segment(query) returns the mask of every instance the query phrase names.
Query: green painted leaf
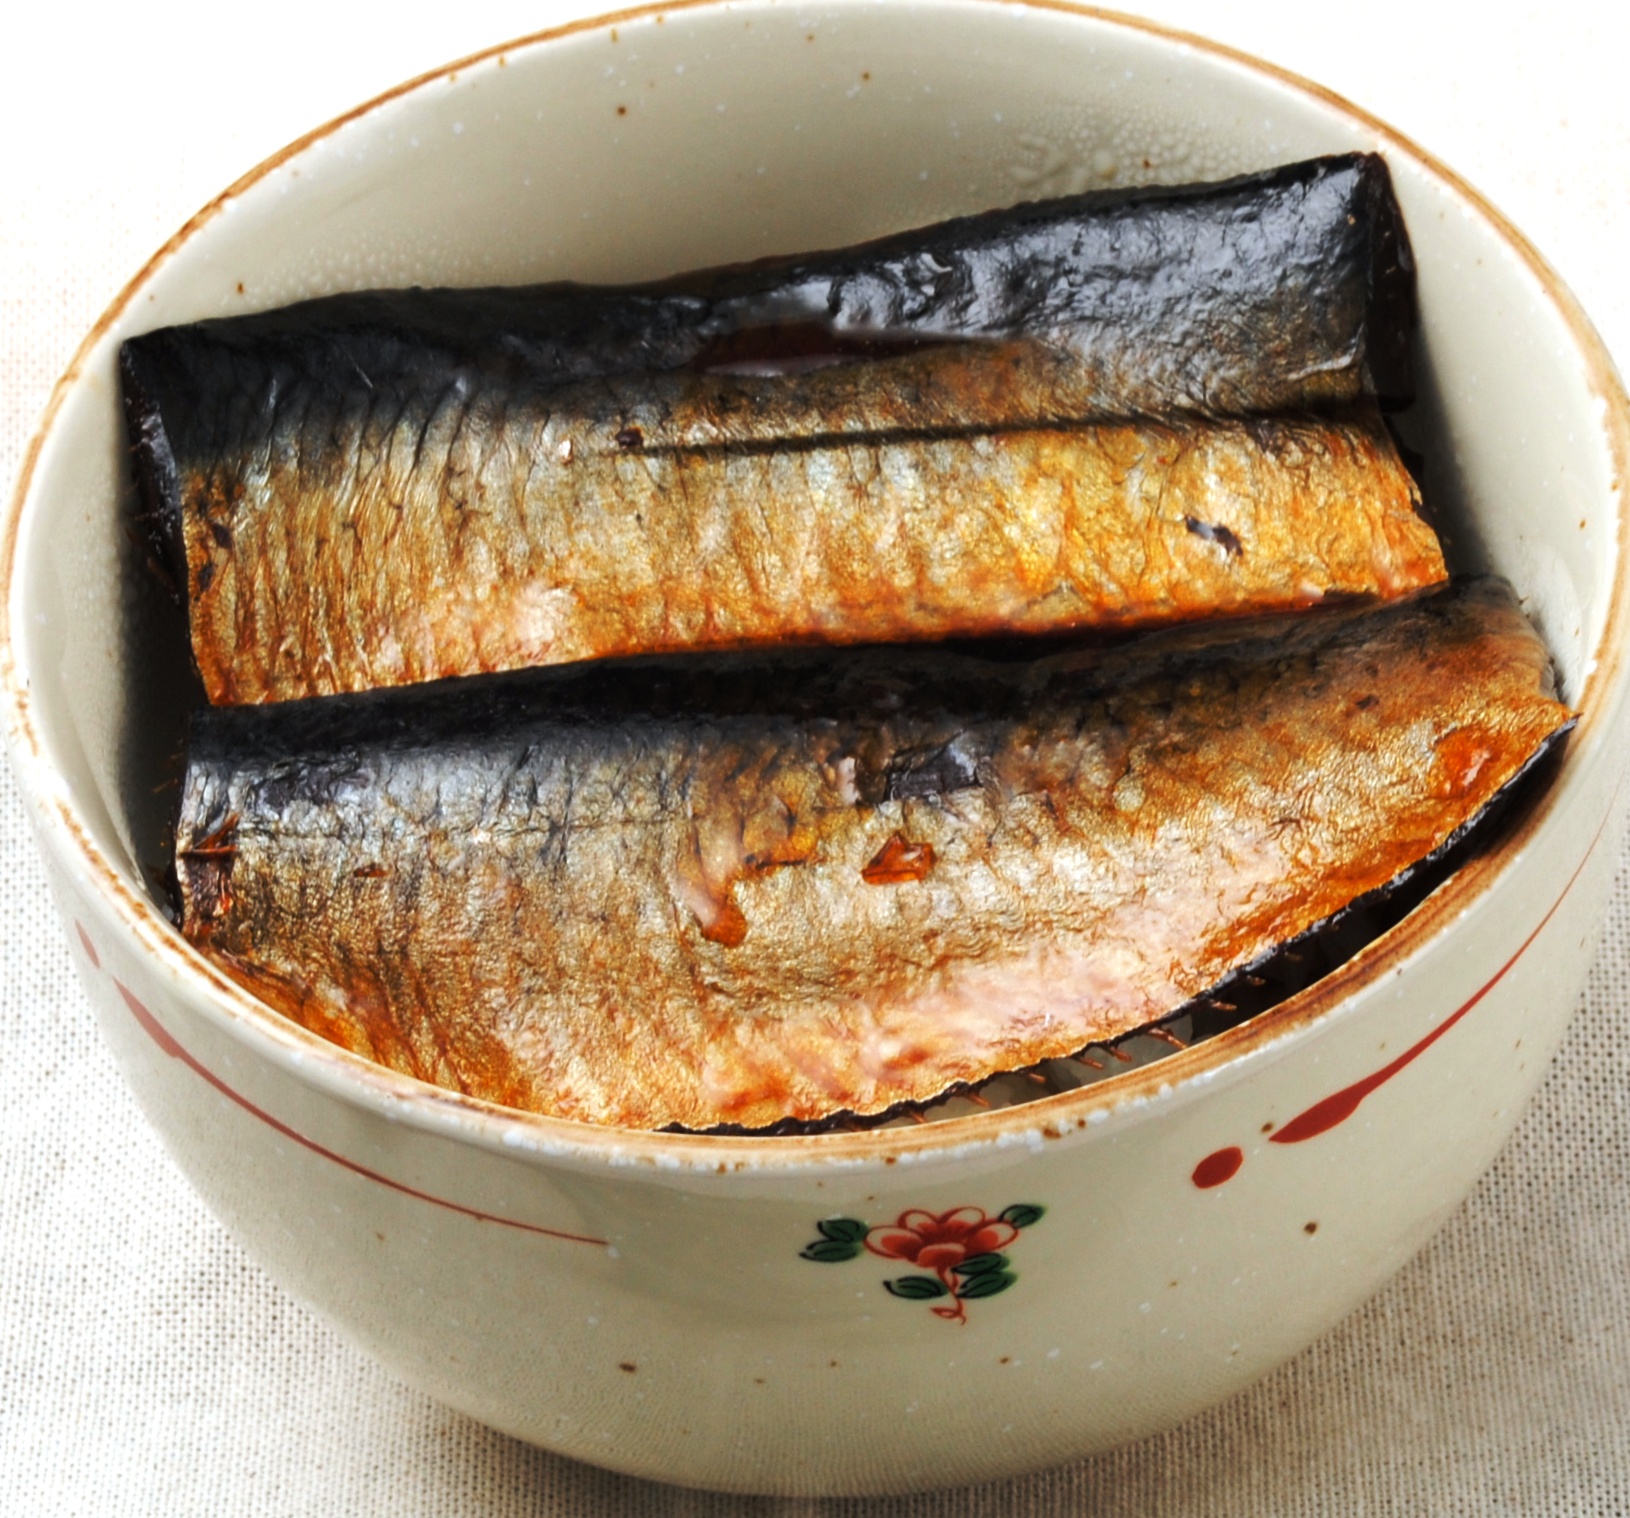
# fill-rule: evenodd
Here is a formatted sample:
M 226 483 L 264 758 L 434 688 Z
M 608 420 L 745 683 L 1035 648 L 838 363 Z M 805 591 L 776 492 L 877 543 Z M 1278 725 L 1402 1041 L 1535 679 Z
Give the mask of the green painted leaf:
M 1007 1258 L 999 1253 L 986 1253 L 969 1257 L 953 1268 L 954 1273 L 963 1277 L 973 1277 L 1000 1270 L 1008 1264 Z
M 1019 1229 L 1030 1227 L 1045 1215 L 1046 1207 L 1034 1204 L 1015 1204 L 1005 1209 L 1000 1215 L 1000 1219 Z
M 923 1275 L 913 1275 L 885 1281 L 885 1289 L 897 1297 L 914 1300 L 928 1300 L 947 1295 L 948 1291 L 944 1283 L 935 1277 Z
M 818 1230 L 825 1238 L 845 1243 L 861 1243 L 870 1229 L 866 1223 L 854 1219 L 844 1218 L 822 1220 L 817 1223 Z
M 830 1238 L 822 1238 L 813 1242 L 800 1252 L 800 1258 L 822 1263 L 838 1263 L 856 1258 L 861 1252 L 860 1246 L 856 1243 Z
M 1014 1273 L 1002 1269 L 973 1276 L 959 1283 L 956 1295 L 964 1300 L 993 1296 L 1005 1290 L 1018 1279 Z

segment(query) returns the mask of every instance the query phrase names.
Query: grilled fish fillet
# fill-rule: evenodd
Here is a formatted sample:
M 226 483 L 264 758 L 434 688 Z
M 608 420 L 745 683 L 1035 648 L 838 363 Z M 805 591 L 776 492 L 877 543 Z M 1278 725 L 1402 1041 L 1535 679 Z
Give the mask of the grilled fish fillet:
M 1503 581 L 1477 579 L 1388 605 L 1157 634 L 1117 647 L 1012 663 L 923 648 L 630 661 L 497 680 L 198 714 L 177 830 L 180 907 L 186 936 L 275 1008 L 338 1044 L 412 1076 L 515 1107 L 601 1124 L 700 1129 L 880 1112 L 1147 1025 L 1408 872 L 1459 836 L 1572 720 L 1553 694 L 1550 660 Z
M 237 480 L 216 476 L 199 487 L 192 642 L 211 699 L 222 704 L 277 700 L 616 655 L 790 643 L 846 643 L 1148 625 L 1194 617 L 1306 606 L 1332 595 L 1394 595 L 1444 577 L 1438 539 L 1418 514 L 1416 490 L 1378 418 L 1122 424 L 924 438 L 895 435 L 762 450 L 667 445 L 653 426 L 643 447 L 623 447 L 621 416 L 589 425 L 580 411 L 509 405 L 498 420 L 465 403 L 449 403 L 446 414 L 357 439 L 347 456 L 308 463 L 303 450 L 257 481 L 247 506 Z M 435 438 L 449 471 L 425 482 L 425 438 Z
M 1443 561 L 1375 406 L 1408 399 L 1414 269 L 1382 161 L 1353 154 L 1222 184 L 1081 197 L 951 222 L 853 250 L 691 275 L 650 287 L 364 293 L 151 333 L 126 342 L 121 369 L 142 501 L 189 608 L 194 656 L 213 703 L 253 703 L 628 653 L 1157 624 L 1204 612 L 1263 612 L 1338 595 L 1391 595 L 1441 579 Z

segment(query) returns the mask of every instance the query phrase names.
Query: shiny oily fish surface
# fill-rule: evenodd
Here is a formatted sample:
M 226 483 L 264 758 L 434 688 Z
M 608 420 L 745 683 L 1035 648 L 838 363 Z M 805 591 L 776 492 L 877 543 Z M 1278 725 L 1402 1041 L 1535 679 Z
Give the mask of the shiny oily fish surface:
M 929 648 L 647 660 L 268 707 L 205 710 L 195 718 L 176 849 L 184 932 L 271 1006 L 338 1044 L 412 1076 L 515 1107 L 602 1124 L 703 1129 L 874 1114 L 1113 1037 L 1160 1018 L 1429 858 L 1459 834 L 1572 718 L 1554 698 L 1550 659 L 1504 582 L 1483 578 L 1391 604 L 1150 635 L 1123 646 L 1006 662 Z
M 213 703 L 255 703 L 601 657 L 707 649 L 1142 626 L 1303 606 L 1334 595 L 1396 595 L 1444 578 L 1443 557 L 1379 411 L 1412 397 L 1413 260 L 1382 159 L 1349 154 L 1215 184 L 1087 195 L 960 219 L 853 249 L 689 274 L 653 286 L 363 292 L 143 334 L 124 344 L 121 373 L 144 515 L 188 607 L 193 655 Z

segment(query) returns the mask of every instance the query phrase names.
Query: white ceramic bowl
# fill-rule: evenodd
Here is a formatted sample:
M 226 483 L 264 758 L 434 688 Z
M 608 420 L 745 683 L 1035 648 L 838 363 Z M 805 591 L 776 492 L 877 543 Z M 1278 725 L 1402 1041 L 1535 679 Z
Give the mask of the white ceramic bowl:
M 1317 89 L 1209 45 L 1097 13 L 978 0 L 800 6 L 757 0 L 638 13 L 515 44 L 420 80 L 307 137 L 235 186 L 179 232 L 104 315 L 55 393 L 4 525 L 4 661 L 11 751 L 104 1033 L 148 1114 L 209 1204 L 278 1279 L 414 1385 L 522 1438 L 629 1472 L 737 1490 L 858 1493 L 969 1482 L 1064 1460 L 1170 1425 L 1281 1363 L 1366 1297 L 1420 1246 L 1490 1161 L 1541 1075 L 1578 995 L 1610 881 L 1626 727 L 1621 539 L 1630 411 L 1604 351 L 1565 291 L 1516 233 L 1453 176 L 1384 127 Z M 158 910 L 144 869 L 156 818 L 147 792 L 177 695 L 123 520 L 128 505 L 114 371 L 118 341 L 144 328 L 364 285 L 629 278 L 852 239 L 961 212 L 1100 183 L 1209 178 L 1350 147 L 1387 154 L 1421 267 L 1425 397 L 1409 419 L 1462 568 L 1495 567 L 1515 581 L 1550 641 L 1581 721 L 1555 784 L 1515 833 L 1349 966 L 1254 1023 L 1117 1081 L 1027 1107 L 900 1132 L 763 1141 L 610 1132 L 501 1111 L 371 1067 L 272 1015 L 191 952 Z M 883 1289 L 903 1267 L 874 1252 L 817 1262 L 805 1248 L 855 1233 L 832 1219 L 866 1224 L 878 1249 L 932 1228 L 1002 1246 L 1018 1280 L 952 1319 Z

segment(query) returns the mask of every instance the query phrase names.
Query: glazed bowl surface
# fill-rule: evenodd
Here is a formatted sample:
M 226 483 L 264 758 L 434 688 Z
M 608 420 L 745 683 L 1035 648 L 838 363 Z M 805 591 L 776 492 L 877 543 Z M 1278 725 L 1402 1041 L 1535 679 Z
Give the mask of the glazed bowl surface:
M 86 341 L 27 459 L 4 536 L 9 730 L 56 896 L 109 1042 L 152 1121 L 211 1206 L 278 1279 L 413 1384 L 507 1431 L 599 1464 L 697 1485 L 800 1493 L 898 1490 L 973 1481 L 1056 1462 L 1170 1425 L 1277 1365 L 1365 1298 L 1426 1239 L 1503 1143 L 1575 1004 L 1611 874 L 1625 724 L 1620 546 L 1627 406 L 1611 365 L 1566 292 L 1501 218 L 1411 145 L 1337 100 L 1250 61 L 1122 19 L 1063 8 L 942 0 L 926 5 L 703 4 L 591 22 L 453 65 L 314 133 L 227 191 L 145 268 Z M 832 245 L 957 213 L 1100 184 L 1205 179 L 1350 147 L 1386 154 L 1414 237 L 1421 278 L 1424 397 L 1406 420 L 1460 568 L 1494 568 L 1513 579 L 1546 635 L 1581 723 L 1554 784 L 1520 829 L 1352 965 L 1256 1023 L 1107 1085 L 1014 1110 L 902 1132 L 759 1141 L 609 1132 L 503 1112 L 371 1067 L 277 1019 L 186 948 L 154 903 L 150 784 L 180 699 L 157 613 L 121 525 L 128 505 L 113 366 L 119 340 L 149 327 L 367 285 L 638 278 L 771 252 Z M 956 1305 L 889 1292 L 926 1245 L 1005 1253 L 1011 1281 Z

